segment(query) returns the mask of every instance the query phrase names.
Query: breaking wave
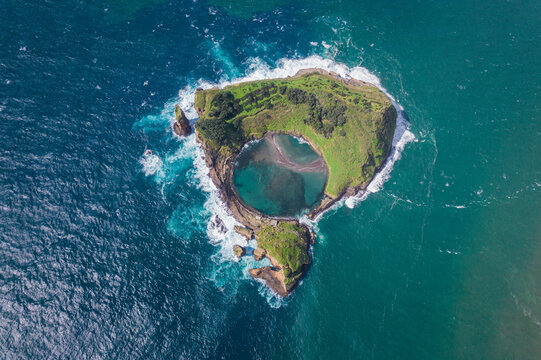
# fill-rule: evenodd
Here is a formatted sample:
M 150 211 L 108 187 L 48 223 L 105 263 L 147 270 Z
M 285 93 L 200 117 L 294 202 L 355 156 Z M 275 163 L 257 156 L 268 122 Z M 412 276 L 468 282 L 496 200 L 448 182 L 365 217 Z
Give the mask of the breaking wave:
M 203 151 L 192 135 L 185 139 L 178 138 L 172 131 L 172 125 L 174 121 L 174 104 L 178 103 L 192 124 L 197 120 L 197 114 L 193 107 L 196 88 L 208 89 L 216 86 L 222 88 L 229 85 L 242 82 L 286 77 L 295 75 L 299 70 L 307 68 L 318 68 L 335 72 L 345 78 L 354 78 L 375 85 L 387 95 L 397 110 L 397 124 L 393 140 L 391 153 L 383 167 L 377 174 L 364 192 L 337 203 L 334 208 L 344 205 L 354 207 L 371 193 L 381 190 L 388 179 L 395 163 L 399 160 L 406 144 L 416 139 L 410 131 L 403 109 L 381 85 L 378 77 L 362 67 L 351 67 L 315 55 L 300 59 L 280 59 L 273 68 L 257 58 L 250 59 L 245 76 L 213 83 L 200 79 L 180 90 L 177 98 L 167 103 L 160 116 L 147 116 L 135 124 L 145 130 L 158 128 L 166 131 L 168 139 L 176 139 L 177 147 L 168 151 L 163 160 L 154 153 L 146 151 L 139 160 L 146 176 L 152 176 L 160 183 L 167 184 L 171 182 L 170 176 L 178 176 L 178 172 L 167 168 L 173 165 L 174 160 L 180 158 L 189 158 L 192 162 L 192 185 L 207 193 L 207 199 L 204 204 L 204 210 L 200 215 L 200 221 L 207 224 L 206 230 L 210 243 L 217 247 L 217 252 L 211 257 L 216 266 L 209 279 L 225 292 L 237 293 L 240 279 L 251 279 L 247 269 L 268 265 L 260 262 L 256 263 L 252 256 L 246 256 L 239 260 L 234 256 L 232 249 L 235 244 L 247 247 L 249 252 L 257 245 L 254 241 L 249 242 L 234 230 L 235 225 L 241 225 L 234 218 L 220 197 L 219 192 L 209 176 L 209 170 L 205 164 Z M 259 293 L 264 296 L 270 306 L 279 307 L 286 302 L 278 297 L 261 282 L 253 282 L 257 284 Z M 309 221 L 305 216 L 299 220 L 317 229 L 317 221 Z

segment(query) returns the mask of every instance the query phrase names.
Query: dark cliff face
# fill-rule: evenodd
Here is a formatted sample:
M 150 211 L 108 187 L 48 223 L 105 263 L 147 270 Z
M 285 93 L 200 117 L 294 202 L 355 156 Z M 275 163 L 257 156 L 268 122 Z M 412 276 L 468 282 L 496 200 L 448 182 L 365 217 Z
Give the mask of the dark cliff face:
M 180 109 L 179 105 L 175 105 L 175 113 L 176 121 L 173 127 L 175 133 L 180 136 L 187 136 L 191 134 L 192 133 L 192 129 L 187 118 L 182 110 L 183 109 Z
M 383 164 L 385 159 L 387 158 L 391 150 L 392 144 L 393 139 L 396 127 L 397 116 L 397 112 L 394 106 L 390 105 L 384 112 L 382 117 L 384 125 L 382 127 L 383 131 L 378 136 L 384 144 L 384 150 L 381 163 Z

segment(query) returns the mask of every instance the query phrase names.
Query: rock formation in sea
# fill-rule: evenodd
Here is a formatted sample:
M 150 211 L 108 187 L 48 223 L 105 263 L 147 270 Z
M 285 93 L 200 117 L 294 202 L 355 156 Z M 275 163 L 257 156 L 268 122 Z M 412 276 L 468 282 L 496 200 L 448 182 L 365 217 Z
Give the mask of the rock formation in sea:
M 253 253 L 254 257 L 255 260 L 258 261 L 262 260 L 265 255 L 266 255 L 266 251 L 264 249 L 260 248 L 256 248 Z
M 285 298 L 289 293 L 284 283 L 284 277 L 283 272 L 279 270 L 274 270 L 271 266 L 266 266 L 262 268 L 250 269 L 249 273 L 253 278 L 265 280 L 268 286 L 272 289 L 279 295 Z
M 251 240 L 253 237 L 253 231 L 247 227 L 235 226 L 234 228 L 236 232 L 243 236 L 247 238 L 247 240 Z
M 238 257 L 236 258 L 240 258 L 246 254 L 246 249 L 244 247 L 237 244 L 233 247 L 234 254 Z
M 179 106 L 180 105 L 175 105 L 175 116 L 176 120 L 173 126 L 173 129 L 176 134 L 180 136 L 187 136 L 191 134 L 192 133 L 192 129 L 187 118 L 182 110 Z

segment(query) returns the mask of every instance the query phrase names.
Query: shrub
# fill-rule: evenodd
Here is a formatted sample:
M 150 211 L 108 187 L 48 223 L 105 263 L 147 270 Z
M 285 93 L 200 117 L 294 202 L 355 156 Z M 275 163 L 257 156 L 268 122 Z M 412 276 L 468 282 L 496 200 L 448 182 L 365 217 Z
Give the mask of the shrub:
M 203 118 L 196 123 L 196 127 L 200 130 L 205 137 L 215 143 L 219 147 L 223 146 L 230 147 L 243 141 L 243 136 L 239 129 L 240 120 L 230 123 L 220 118 Z
M 241 109 L 238 100 L 236 100 L 231 92 L 225 91 L 217 94 L 212 101 L 211 105 L 213 110 L 210 112 L 210 116 L 220 118 L 225 120 L 230 119 L 239 113 Z
M 301 104 L 305 102 L 306 96 L 306 92 L 301 89 L 288 87 L 286 93 L 287 99 L 293 103 L 294 104 Z
M 334 125 L 333 124 L 329 122 L 325 122 L 323 125 L 323 130 L 322 128 L 323 134 L 326 138 L 328 138 L 331 136 L 334 129 Z
M 227 141 L 228 127 L 229 123 L 220 119 L 212 118 L 205 118 L 200 120 L 196 123 L 196 127 L 203 133 L 205 137 L 214 142 L 220 146 L 224 145 Z

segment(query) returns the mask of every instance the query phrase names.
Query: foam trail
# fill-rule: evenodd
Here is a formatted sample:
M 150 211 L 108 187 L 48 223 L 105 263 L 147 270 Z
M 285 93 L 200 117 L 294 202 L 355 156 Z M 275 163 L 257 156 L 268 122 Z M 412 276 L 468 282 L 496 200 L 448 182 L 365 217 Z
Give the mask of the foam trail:
M 253 240 L 249 241 L 243 236 L 237 233 L 234 229 L 235 225 L 242 226 L 232 215 L 227 207 L 220 197 L 220 193 L 212 181 L 209 175 L 209 170 L 205 163 L 203 150 L 198 146 L 195 151 L 194 166 L 195 172 L 194 176 L 198 181 L 198 187 L 209 194 L 208 200 L 204 204 L 205 209 L 211 214 L 211 218 L 207 225 L 207 233 L 211 244 L 219 247 L 219 252 L 212 257 L 214 262 L 219 266 L 229 267 L 233 263 L 237 262 L 241 264 L 242 268 L 241 278 L 245 279 L 252 279 L 248 272 L 249 269 L 272 265 L 268 259 L 264 259 L 258 262 L 251 256 L 252 251 L 257 247 L 257 242 Z M 233 283 L 238 281 L 238 276 L 233 269 L 229 274 L 223 275 L 219 267 L 210 278 L 220 287 L 230 286 L 237 287 Z M 278 296 L 261 281 L 258 281 L 258 290 L 260 294 L 264 296 L 270 306 L 274 308 L 278 308 L 286 302 Z M 247 255 L 240 260 L 234 255 L 233 247 L 236 243 L 247 248 Z
M 384 92 L 391 101 L 397 112 L 397 116 L 395 132 L 393 138 L 391 151 L 383 167 L 377 172 L 365 191 L 349 198 L 345 200 L 345 205 L 352 208 L 362 201 L 366 199 L 369 194 L 380 191 L 383 187 L 384 183 L 388 180 L 395 163 L 399 160 L 404 149 L 408 143 L 416 140 L 414 134 L 409 131 L 409 123 L 406 119 L 403 107 L 397 103 L 395 99 L 381 85 L 378 78 L 366 69 L 361 67 L 355 67 L 351 73 L 351 77 L 362 80 L 364 78 L 369 80 L 363 80 L 377 86 L 383 92 Z
M 143 168 L 142 169 L 146 176 L 157 174 L 161 174 L 163 172 L 162 168 L 163 166 L 163 162 L 158 155 L 154 154 L 147 150 L 143 155 L 139 161 Z
M 300 59 L 282 59 L 277 62 L 275 67 L 271 67 L 258 58 L 253 58 L 248 61 L 249 65 L 245 76 L 213 83 L 200 79 L 179 91 L 178 98 L 174 99 L 166 104 L 163 115 L 167 117 L 170 128 L 174 120 L 174 104 L 178 103 L 192 124 L 196 121 L 197 115 L 194 109 L 195 90 L 199 87 L 208 89 L 216 86 L 222 88 L 229 85 L 238 83 L 265 79 L 282 78 L 295 75 L 299 70 L 309 68 L 318 68 L 335 72 L 345 78 L 354 78 L 375 85 L 387 95 L 397 110 L 397 124 L 393 140 L 391 153 L 383 167 L 376 175 L 363 194 L 359 194 L 339 202 L 332 209 L 344 205 L 353 207 L 372 193 L 381 190 L 384 184 L 388 179 L 395 162 L 399 160 L 406 144 L 415 140 L 415 136 L 409 131 L 409 125 L 404 114 L 404 110 L 386 90 L 382 87 L 378 78 L 366 69 L 362 67 L 350 68 L 343 64 L 315 55 Z M 238 277 L 234 279 L 220 274 L 228 271 L 233 273 L 240 268 L 231 266 L 238 262 L 242 265 L 242 278 L 249 279 L 248 269 L 265 265 L 260 262 L 256 263 L 250 255 L 239 260 L 234 255 L 232 249 L 234 243 L 249 247 L 256 245 L 250 243 L 243 237 L 234 231 L 234 225 L 241 225 L 236 221 L 220 198 L 219 192 L 209 176 L 209 170 L 204 161 L 204 153 L 192 134 L 188 139 L 180 141 L 182 152 L 188 151 L 193 159 L 195 185 L 208 194 L 208 198 L 204 205 L 208 217 L 207 234 L 211 243 L 219 248 L 218 252 L 212 257 L 218 268 L 211 278 L 220 287 L 238 287 Z M 285 303 L 264 285 L 259 284 L 258 289 L 261 295 L 265 297 L 270 306 L 278 307 Z M 158 165 L 147 159 L 143 165 L 145 172 L 150 174 Z M 300 221 L 317 229 L 317 221 L 311 221 L 302 215 Z M 147 162 L 149 167 L 144 167 Z

